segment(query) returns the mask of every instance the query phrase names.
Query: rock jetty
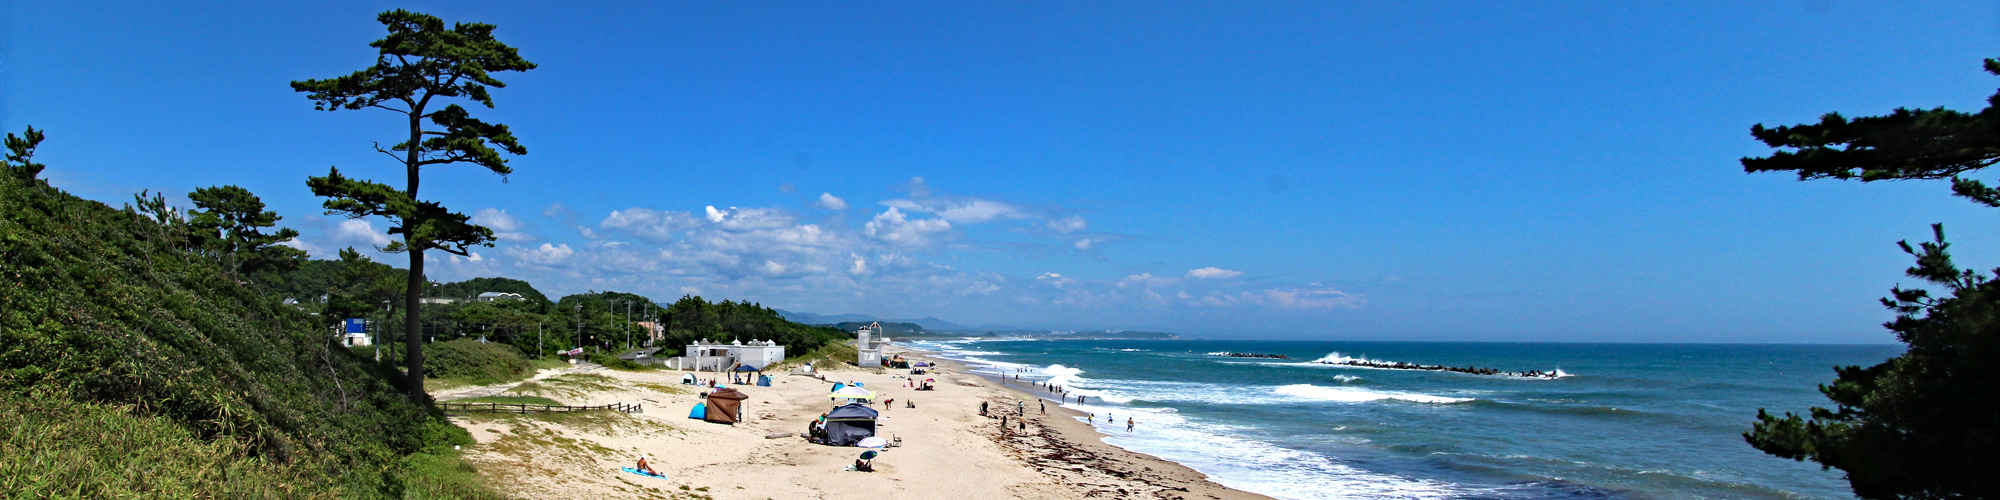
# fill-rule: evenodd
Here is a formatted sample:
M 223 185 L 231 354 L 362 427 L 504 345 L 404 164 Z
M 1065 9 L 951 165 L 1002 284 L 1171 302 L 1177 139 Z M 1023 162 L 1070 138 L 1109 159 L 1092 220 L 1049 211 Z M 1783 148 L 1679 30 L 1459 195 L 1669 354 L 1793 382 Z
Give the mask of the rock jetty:
M 1477 375 L 1543 379 L 1554 379 L 1567 375 L 1559 370 L 1551 371 L 1533 370 L 1522 372 L 1506 371 L 1490 368 L 1469 366 L 1465 367 L 1414 364 L 1401 362 L 1393 362 L 1353 359 L 1343 359 L 1341 360 L 1322 360 L 1317 362 L 1324 364 L 1386 369 L 1430 371 L 1436 371 Z
M 1241 353 L 1235 352 L 1224 352 L 1215 354 L 1217 355 L 1230 357 L 1249 358 L 1286 359 L 1290 359 L 1288 355 L 1278 354 Z

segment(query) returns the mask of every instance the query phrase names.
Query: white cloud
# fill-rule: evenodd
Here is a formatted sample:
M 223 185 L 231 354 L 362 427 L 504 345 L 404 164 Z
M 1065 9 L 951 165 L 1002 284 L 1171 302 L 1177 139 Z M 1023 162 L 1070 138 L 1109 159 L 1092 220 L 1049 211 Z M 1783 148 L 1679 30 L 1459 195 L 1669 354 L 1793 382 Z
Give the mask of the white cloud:
M 521 232 L 527 225 L 522 221 L 508 214 L 504 210 L 492 208 L 485 208 L 475 213 L 471 219 L 472 223 L 487 227 L 494 231 L 496 239 L 505 242 L 526 242 L 536 240 L 534 236 Z
M 1094 245 L 1094 241 L 1090 238 L 1084 238 L 1076 241 L 1073 245 L 1076 248 L 1080 250 L 1090 250 Z
M 346 219 L 337 224 L 330 235 L 336 246 L 350 246 L 379 247 L 387 245 L 392 242 L 385 232 L 375 229 L 370 221 L 365 219 Z
M 691 213 L 683 211 L 658 211 L 645 208 L 636 207 L 624 210 L 615 210 L 599 223 L 599 227 L 610 230 L 622 231 L 644 239 L 659 242 L 673 241 L 676 234 L 699 227 L 702 220 L 694 217 Z
M 934 198 L 932 199 L 894 199 L 881 201 L 881 205 L 916 213 L 930 213 L 954 223 L 967 224 L 982 223 L 1004 218 L 1009 219 L 1027 219 L 1035 217 L 1031 212 L 1021 207 L 1007 203 L 976 198 Z
M 1072 215 L 1063 218 L 1050 220 L 1046 222 L 1046 227 L 1059 233 L 1066 234 L 1084 230 L 1088 228 L 1088 223 L 1086 219 L 1079 215 Z
M 1048 272 L 1037 277 L 1036 279 L 1050 284 L 1056 287 L 1061 288 L 1078 281 L 1074 279 L 1065 277 L 1058 273 Z
M 1241 272 L 1213 267 L 1206 267 L 1188 271 L 1187 276 L 1191 278 L 1204 279 L 1225 279 L 1238 277 L 1242 274 Z
M 951 230 L 951 223 L 943 219 L 908 219 L 898 208 L 892 207 L 878 214 L 869 222 L 864 225 L 864 232 L 869 236 L 885 242 L 899 245 L 920 247 L 929 245 L 936 234 Z
M 1353 308 L 1366 302 L 1363 297 L 1331 289 L 1312 289 L 1282 290 L 1271 289 L 1262 291 L 1265 297 L 1276 306 L 1293 309 L 1329 309 L 1342 307 Z
M 795 221 L 791 215 L 781 210 L 773 208 L 756 208 L 742 209 L 734 207 L 724 210 L 719 210 L 713 206 L 705 207 L 706 219 L 720 229 L 731 231 L 748 231 L 777 229 L 793 225 Z
M 906 185 L 905 189 L 914 197 L 922 198 L 930 196 L 930 189 L 925 180 L 920 176 L 913 177 Z
M 555 245 L 544 243 L 539 246 L 530 248 L 518 247 L 509 247 L 504 252 L 521 264 L 549 268 L 565 268 L 571 266 L 571 258 L 577 253 L 566 244 Z
M 816 205 L 822 208 L 834 211 L 842 211 L 846 210 L 850 207 L 847 202 L 841 198 L 835 196 L 828 192 L 823 192 L 818 199 Z
M 310 256 L 322 255 L 323 250 L 316 246 L 310 243 L 295 237 L 278 243 L 277 245 L 290 247 L 305 252 Z

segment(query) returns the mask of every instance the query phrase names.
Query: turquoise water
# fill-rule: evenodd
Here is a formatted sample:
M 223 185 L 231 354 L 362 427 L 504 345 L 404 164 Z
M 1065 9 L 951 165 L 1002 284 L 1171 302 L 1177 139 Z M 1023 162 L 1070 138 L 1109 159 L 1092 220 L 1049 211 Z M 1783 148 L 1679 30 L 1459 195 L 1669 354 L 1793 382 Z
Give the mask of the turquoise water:
M 1228 486 L 1287 499 L 1356 498 L 1607 498 L 1611 499 L 1776 498 L 1852 498 L 1837 471 L 1763 455 L 1741 439 L 1759 407 L 1778 412 L 1828 404 L 1815 386 L 1832 378 L 1833 365 L 1870 365 L 1901 353 L 1901 346 L 1452 343 L 1221 341 L 1074 341 L 984 340 L 911 343 L 972 364 L 985 375 L 1020 374 L 1024 382 L 1053 380 L 1090 399 L 1069 407 L 1095 414 L 1108 443 L 1185 464 Z M 1560 369 L 1569 376 L 1551 380 L 1339 366 L 1311 362 L 1339 357 L 1520 371 Z M 1293 359 L 1232 358 L 1208 354 L 1222 351 L 1285 354 Z M 1137 421 L 1133 433 L 1124 431 L 1127 417 Z

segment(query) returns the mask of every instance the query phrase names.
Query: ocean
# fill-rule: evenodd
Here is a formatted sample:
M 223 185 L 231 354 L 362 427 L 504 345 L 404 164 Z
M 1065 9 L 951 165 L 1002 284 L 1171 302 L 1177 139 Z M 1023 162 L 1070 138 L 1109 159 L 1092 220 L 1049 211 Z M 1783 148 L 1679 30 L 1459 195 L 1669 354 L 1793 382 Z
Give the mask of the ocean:
M 1213 341 L 948 340 L 905 342 L 972 365 L 978 374 L 1021 376 L 1024 388 L 1049 380 L 1089 399 L 1064 405 L 1094 415 L 1107 443 L 1184 464 L 1229 487 L 1285 499 L 1681 499 L 1714 498 L 1748 499 L 1853 498 L 1838 472 L 1757 452 L 1741 439 L 1760 407 L 1777 414 L 1831 404 L 1815 388 L 1832 379 L 1834 365 L 1872 365 L 1902 352 L 1900 345 L 1767 345 Z M 1561 378 L 1543 379 L 1330 365 L 1313 362 L 1322 359 L 1487 367 L 1514 372 L 1562 370 Z M 1291 359 L 1224 357 L 1219 352 L 1283 354 Z M 1125 419 L 1135 419 L 1134 432 L 1126 432 Z

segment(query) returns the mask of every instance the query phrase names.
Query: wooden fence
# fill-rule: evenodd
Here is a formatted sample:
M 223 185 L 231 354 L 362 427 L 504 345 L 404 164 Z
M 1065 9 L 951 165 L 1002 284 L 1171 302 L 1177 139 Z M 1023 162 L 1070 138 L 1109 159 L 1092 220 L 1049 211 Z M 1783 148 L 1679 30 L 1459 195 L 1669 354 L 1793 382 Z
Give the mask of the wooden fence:
M 594 406 L 549 405 L 512 403 L 468 403 L 438 402 L 440 409 L 447 412 L 531 413 L 570 412 L 593 411 L 615 411 L 625 413 L 643 413 L 643 405 L 618 403 Z

